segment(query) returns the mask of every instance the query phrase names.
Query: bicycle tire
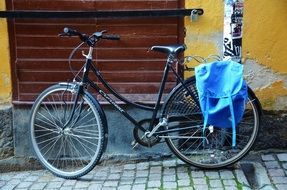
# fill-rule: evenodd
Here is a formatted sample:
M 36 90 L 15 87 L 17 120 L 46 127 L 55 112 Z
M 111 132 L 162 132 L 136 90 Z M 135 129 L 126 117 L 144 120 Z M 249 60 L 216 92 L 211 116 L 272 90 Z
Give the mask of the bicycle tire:
M 76 179 L 86 174 L 92 170 L 99 161 L 104 150 L 107 140 L 107 126 L 105 117 L 99 105 L 92 97 L 89 93 L 84 91 L 80 94 L 78 103 L 75 110 L 73 117 L 71 117 L 71 112 L 77 92 L 78 86 L 70 83 L 53 85 L 42 92 L 36 100 L 32 108 L 30 120 L 30 138 L 35 155 L 43 166 L 55 175 L 67 179 Z M 69 118 L 72 118 L 70 123 L 68 123 Z
M 259 130 L 260 122 L 259 109 L 257 105 L 258 101 L 253 92 L 249 89 L 249 95 L 242 121 L 238 124 L 236 133 L 237 137 L 237 146 L 232 149 L 231 142 L 232 129 L 228 129 L 213 127 L 204 134 L 203 133 L 203 117 L 199 106 L 198 105 L 198 96 L 195 84 L 195 77 L 191 77 L 183 83 L 193 95 L 188 94 L 186 89 L 180 84 L 172 91 L 163 107 L 162 115 L 168 119 L 168 124 L 164 129 L 168 132 L 165 134 L 166 143 L 175 155 L 184 162 L 197 167 L 205 169 L 219 169 L 233 164 L 245 156 L 249 152 L 255 141 Z

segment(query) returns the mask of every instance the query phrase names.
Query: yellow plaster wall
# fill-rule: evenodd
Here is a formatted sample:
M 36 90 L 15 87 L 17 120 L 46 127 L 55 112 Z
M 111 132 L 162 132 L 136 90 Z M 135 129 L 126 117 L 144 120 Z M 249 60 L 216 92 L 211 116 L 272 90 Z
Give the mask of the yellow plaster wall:
M 255 75 L 250 77 L 252 86 L 263 105 L 263 109 L 283 109 L 287 110 L 287 22 L 287 0 L 244 0 L 244 11 L 243 52 L 244 63 L 255 63 L 257 71 L 251 71 Z M 205 13 L 199 18 L 198 22 L 192 23 L 188 17 L 185 18 L 186 35 L 185 42 L 188 48 L 184 56 L 193 54 L 205 57 L 210 54 L 218 54 L 222 55 L 223 21 L 224 11 L 224 0 L 198 0 L 186 1 L 186 8 L 194 8 L 199 7 L 204 9 Z M 261 71 L 258 67 L 267 72 L 263 79 Z M 185 78 L 194 74 L 190 72 L 186 72 Z M 198 64 L 194 62 L 188 64 L 194 66 Z M 252 70 L 252 67 L 247 67 Z
M 273 76 L 273 80 L 268 80 L 269 76 L 267 75 L 262 77 L 267 80 L 264 86 L 258 86 L 255 91 L 262 104 L 264 109 L 271 110 L 287 110 L 287 66 L 286 62 L 287 58 L 287 10 L 286 12 L 287 4 L 287 0 L 245 0 L 243 44 L 243 55 L 245 60 L 250 60 L 270 70 Z
M 7 23 L 6 19 L 1 18 L 0 21 L 0 104 L 9 103 L 11 102 L 11 84 L 10 65 L 9 44 L 8 36 Z M 0 2 L 0 10 L 5 10 L 6 6 L 5 5 L 5 1 L 3 0 L 1 1 Z
M 192 22 L 190 17 L 185 17 L 185 24 L 186 32 L 185 43 L 188 48 L 185 52 L 185 56 L 192 55 L 199 55 L 205 57 L 212 54 L 221 54 L 222 50 L 223 22 L 223 11 L 224 5 L 222 0 L 194 0 L 192 1 L 186 0 L 185 3 L 186 8 L 200 8 L 204 9 L 204 15 L 200 17 L 197 22 Z M 191 72 L 185 72 L 185 78 L 186 78 L 194 74 Z M 190 66 L 194 66 L 198 64 L 198 63 L 194 61 L 187 64 Z
M 250 59 L 254 59 L 259 63 L 266 66 L 271 68 L 274 72 L 278 72 L 282 74 L 287 74 L 287 68 L 286 64 L 287 56 L 287 10 L 286 12 L 287 4 L 287 0 L 245 0 L 244 24 L 243 53 L 245 58 Z
M 272 110 L 277 109 L 275 106 L 284 108 L 284 105 L 280 104 L 282 105 L 278 105 L 277 101 L 278 97 L 287 96 L 287 90 L 284 86 L 284 85 L 283 81 L 277 81 L 262 89 L 257 90 L 256 93 L 257 97 L 259 98 L 262 105 L 265 109 L 270 109 Z M 284 104 L 284 102 L 282 103 Z

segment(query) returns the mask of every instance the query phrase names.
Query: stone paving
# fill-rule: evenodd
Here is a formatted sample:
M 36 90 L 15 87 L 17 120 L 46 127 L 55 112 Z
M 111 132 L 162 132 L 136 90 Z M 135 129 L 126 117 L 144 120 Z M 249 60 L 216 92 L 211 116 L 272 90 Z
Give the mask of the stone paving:
M 278 190 L 287 190 L 287 153 L 282 153 L 278 154 L 266 154 L 261 156 L 264 163 L 264 165 L 268 173 L 268 175 L 271 181 L 275 186 Z
M 68 180 L 56 177 L 44 170 L 36 171 L 13 172 L 7 173 L 0 173 L 0 190 L 27 190 L 38 190 L 42 189 L 53 190 L 96 190 L 100 189 L 105 190 L 160 190 L 166 189 L 199 190 L 223 190 L 239 190 L 262 189 L 266 190 L 270 189 L 287 190 L 287 153 L 276 154 L 261 154 L 260 165 L 268 176 L 268 180 L 264 179 L 260 187 L 254 188 L 247 178 L 244 172 L 238 164 L 234 168 L 219 170 L 201 170 L 187 165 L 177 159 L 172 159 L 157 161 L 147 161 L 135 163 L 134 162 L 112 163 L 96 166 L 92 171 L 83 177 L 77 180 Z M 256 175 L 261 175 L 262 171 Z

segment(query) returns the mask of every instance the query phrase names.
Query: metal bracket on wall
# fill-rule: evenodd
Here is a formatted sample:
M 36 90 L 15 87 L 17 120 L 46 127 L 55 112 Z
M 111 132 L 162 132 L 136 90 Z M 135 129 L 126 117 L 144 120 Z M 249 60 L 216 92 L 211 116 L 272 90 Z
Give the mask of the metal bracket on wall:
M 155 10 L 157 9 L 149 10 L 125 10 L 103 11 L 29 11 L 25 10 L 5 11 L 0 11 L 0 18 L 33 18 L 37 19 L 46 18 L 119 18 L 142 17 L 180 17 L 189 16 L 193 15 L 194 18 L 204 14 L 203 9 L 197 8 L 195 9 L 161 9 Z
M 191 11 L 190 17 L 192 22 L 197 22 L 198 21 L 199 13 L 197 9 L 195 9 Z

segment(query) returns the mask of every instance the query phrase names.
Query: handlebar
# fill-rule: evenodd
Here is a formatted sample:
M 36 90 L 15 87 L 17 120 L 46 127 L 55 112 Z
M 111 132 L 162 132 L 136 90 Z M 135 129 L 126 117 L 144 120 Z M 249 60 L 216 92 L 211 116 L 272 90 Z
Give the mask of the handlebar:
M 118 35 L 104 35 L 103 34 L 102 39 L 113 40 L 120 40 L 120 36 Z
M 120 40 L 120 36 L 118 35 L 105 35 L 104 33 L 108 32 L 105 30 L 100 32 L 96 32 L 94 33 L 90 36 L 81 33 L 76 30 L 66 27 L 65 27 L 63 31 L 64 32 L 58 35 L 61 36 L 66 36 L 70 37 L 73 36 L 77 36 L 81 39 L 80 40 L 88 44 L 88 46 L 94 46 L 96 42 L 100 40 L 100 39 L 113 40 Z
M 63 29 L 64 33 L 65 34 L 69 36 L 81 36 L 83 35 L 79 32 L 77 32 L 77 31 L 67 27 L 66 27 Z

